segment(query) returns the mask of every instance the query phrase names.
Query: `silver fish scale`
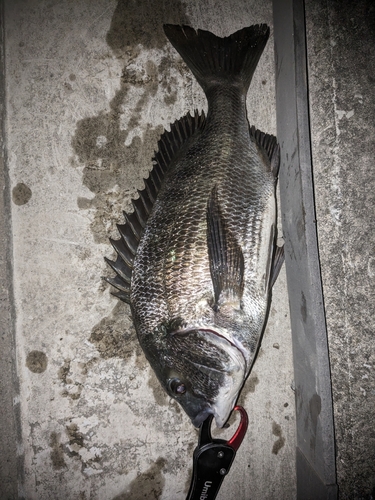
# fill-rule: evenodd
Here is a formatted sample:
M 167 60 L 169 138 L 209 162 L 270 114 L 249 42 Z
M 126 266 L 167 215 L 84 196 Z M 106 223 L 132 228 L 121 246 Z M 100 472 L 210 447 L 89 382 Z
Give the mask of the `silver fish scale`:
M 225 331 L 228 336 L 241 342 L 251 357 L 255 350 L 265 318 L 268 299 L 267 264 L 271 259 L 275 213 L 274 189 L 275 181 L 270 169 L 270 162 L 250 137 L 245 106 L 245 97 L 238 87 L 220 88 L 212 90 L 209 96 L 209 112 L 204 130 L 196 134 L 172 162 L 147 224 L 135 258 L 131 287 L 131 298 L 138 334 L 146 344 L 148 339 L 166 335 L 161 325 L 167 325 L 176 318 L 180 318 L 184 328 L 202 326 Z M 215 313 L 212 307 L 214 294 L 210 269 L 207 242 L 207 203 L 214 185 L 218 187 L 218 197 L 222 215 L 230 234 L 242 248 L 245 266 L 242 311 L 224 308 Z

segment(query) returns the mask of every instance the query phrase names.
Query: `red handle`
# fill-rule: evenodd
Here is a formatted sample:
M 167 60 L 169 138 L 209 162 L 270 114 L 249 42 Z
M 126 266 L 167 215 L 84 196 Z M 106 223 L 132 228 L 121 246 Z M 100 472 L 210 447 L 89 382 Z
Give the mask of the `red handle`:
M 241 415 L 241 418 L 240 423 L 235 433 L 232 437 L 227 443 L 230 446 L 236 451 L 238 450 L 243 440 L 247 430 L 248 426 L 248 416 L 244 408 L 240 406 L 236 406 L 233 411 L 239 411 Z

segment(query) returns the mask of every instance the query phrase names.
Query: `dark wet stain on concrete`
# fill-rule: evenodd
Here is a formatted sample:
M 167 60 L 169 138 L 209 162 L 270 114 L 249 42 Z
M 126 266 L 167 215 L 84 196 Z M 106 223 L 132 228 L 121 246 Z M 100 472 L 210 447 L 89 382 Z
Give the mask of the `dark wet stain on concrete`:
M 26 358 L 26 365 L 31 372 L 36 373 L 42 373 L 46 370 L 48 362 L 48 359 L 45 353 L 40 351 L 35 350 L 30 352 L 29 352 Z
M 66 464 L 64 458 L 63 446 L 60 442 L 60 436 L 58 433 L 52 432 L 50 436 L 50 445 L 51 449 L 50 456 L 54 470 L 59 470 L 66 467 Z
M 66 426 L 66 430 L 69 440 L 69 447 L 67 453 L 70 457 L 77 457 L 81 460 L 78 450 L 84 446 L 84 435 L 80 432 L 77 424 L 72 423 Z
M 141 45 L 147 49 L 157 48 L 160 49 L 167 43 L 162 27 L 164 23 L 185 24 L 189 24 L 189 19 L 186 14 L 185 4 L 178 0 L 171 2 L 167 2 L 163 0 L 119 0 L 112 19 L 110 28 L 106 38 L 108 44 L 116 55 L 120 58 L 128 49 Z
M 302 318 L 304 323 L 306 323 L 307 315 L 307 305 L 306 298 L 303 292 L 301 292 L 301 312 Z
M 285 443 L 285 439 L 282 434 L 282 430 L 280 425 L 273 421 L 272 424 L 272 431 L 273 435 L 277 436 L 278 438 L 274 443 L 272 449 L 272 454 L 273 454 L 277 455 L 280 450 L 284 445 Z
M 153 371 L 150 371 L 148 382 L 149 387 L 151 388 L 153 392 L 154 398 L 157 404 L 161 406 L 168 406 L 169 404 L 169 397 L 164 390 L 161 385 L 159 381 Z
M 32 192 L 31 190 L 26 184 L 22 183 L 19 183 L 13 188 L 12 193 L 12 199 L 15 204 L 20 206 L 28 203 L 32 196 Z
M 166 462 L 165 458 L 160 457 L 148 470 L 143 473 L 140 473 L 130 484 L 126 491 L 115 497 L 111 500 L 157 500 L 161 497 L 165 483 L 165 479 L 163 475 L 163 469 L 165 468 Z
M 59 368 L 58 373 L 58 378 L 65 384 L 72 383 L 72 380 L 67 378 L 68 375 L 70 370 L 70 366 L 71 360 L 67 359 L 69 360 L 65 360 L 63 365 Z
M 310 400 L 309 405 L 310 415 L 312 422 L 313 428 L 316 429 L 317 425 L 318 418 L 320 414 L 321 410 L 321 397 L 316 393 L 315 393 Z
M 310 448 L 315 452 L 316 444 L 316 434 L 317 430 L 318 420 L 321 410 L 321 398 L 316 392 L 311 398 L 309 402 L 309 417 L 308 417 L 311 421 Z M 305 428 L 309 427 L 305 425 Z
M 136 356 L 136 362 L 139 368 L 144 368 L 147 363 L 139 344 L 129 311 L 125 304 L 118 301 L 114 308 L 109 316 L 103 318 L 93 329 L 89 341 L 95 345 L 99 352 L 102 358 L 107 359 L 115 357 L 123 359 L 129 359 L 135 352 Z
M 254 393 L 256 389 L 256 387 L 259 383 L 259 380 L 257 375 L 256 372 L 252 372 L 249 377 L 246 381 L 244 386 L 240 394 L 240 396 L 238 400 L 238 404 L 244 406 L 245 404 L 246 398 L 249 393 Z
M 140 71 L 132 65 L 142 49 L 161 48 L 168 43 L 162 29 L 163 23 L 188 23 L 184 4 L 178 1 L 172 3 L 159 1 L 155 2 L 147 1 L 120 0 L 114 12 L 110 28 L 106 38 L 109 46 L 124 65 L 119 89 L 109 104 L 111 110 L 78 121 L 72 145 L 80 164 L 84 163 L 83 184 L 96 195 L 92 198 L 78 198 L 78 208 L 93 210 L 94 217 L 91 227 L 96 243 L 108 242 L 108 237 L 117 235 L 115 223 L 122 223 L 121 210 L 130 208 L 130 199 L 136 196 L 136 189 L 143 188 L 142 177 L 147 177 L 152 165 L 151 159 L 159 138 L 163 131 L 163 127 L 149 124 L 143 126 L 143 130 L 127 141 L 130 132 L 139 125 L 141 117 L 161 84 L 164 89 L 173 82 L 168 58 L 163 58 L 158 67 L 150 60 Z M 126 110 L 128 121 L 125 129 L 122 120 L 125 113 L 123 105 L 130 90 L 136 88 L 142 91 L 132 107 Z M 170 89 L 166 98 L 170 104 L 176 101 L 176 95 Z M 72 164 L 76 165 L 76 160 L 72 159 Z

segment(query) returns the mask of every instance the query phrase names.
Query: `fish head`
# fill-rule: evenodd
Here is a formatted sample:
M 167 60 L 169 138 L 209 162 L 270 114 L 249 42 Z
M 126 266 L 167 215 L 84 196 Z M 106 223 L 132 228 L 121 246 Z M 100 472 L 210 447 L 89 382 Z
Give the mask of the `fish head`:
M 245 379 L 246 373 L 246 361 L 241 351 L 234 345 L 214 330 L 210 329 L 186 329 L 167 334 L 168 337 L 164 343 L 167 347 L 160 356 L 151 363 L 156 374 L 167 393 L 179 403 L 190 418 L 194 426 L 199 427 L 208 416 L 213 414 L 218 427 L 222 427 L 227 420 L 234 406 Z

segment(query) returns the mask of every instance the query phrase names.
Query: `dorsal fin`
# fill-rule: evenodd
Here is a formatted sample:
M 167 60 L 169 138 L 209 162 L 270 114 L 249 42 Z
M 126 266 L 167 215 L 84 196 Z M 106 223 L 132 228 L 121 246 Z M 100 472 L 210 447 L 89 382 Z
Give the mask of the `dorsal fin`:
M 280 149 L 275 136 L 262 132 L 251 125 L 250 131 L 250 135 L 254 138 L 257 143 L 264 151 L 269 159 L 271 166 L 271 171 L 276 179 L 278 175 L 279 166 L 280 162 Z
M 117 254 L 116 261 L 104 258 L 116 274 L 115 278 L 105 278 L 105 280 L 120 291 L 112 294 L 130 304 L 130 287 L 133 265 L 138 246 L 148 219 L 169 167 L 181 147 L 193 136 L 197 130 L 202 130 L 205 123 L 205 116 L 203 111 L 200 115 L 196 110 L 193 116 L 189 113 L 169 126 L 171 131 L 164 131 L 158 143 L 158 149 L 153 158 L 153 167 L 148 178 L 143 180 L 145 185 L 144 190 L 138 190 L 139 198 L 131 200 L 134 210 L 131 214 L 124 213 L 125 224 L 117 226 L 121 237 L 118 241 L 109 239 Z

